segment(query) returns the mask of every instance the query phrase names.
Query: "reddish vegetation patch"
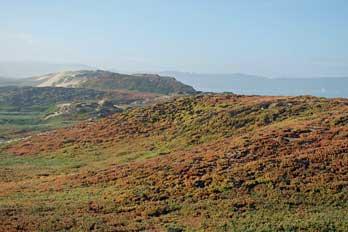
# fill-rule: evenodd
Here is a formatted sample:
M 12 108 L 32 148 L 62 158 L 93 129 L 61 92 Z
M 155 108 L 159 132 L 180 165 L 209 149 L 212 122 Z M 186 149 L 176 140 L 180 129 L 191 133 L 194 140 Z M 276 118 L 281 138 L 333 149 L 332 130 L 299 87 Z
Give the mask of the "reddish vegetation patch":
M 139 160 L 92 170 L 85 169 L 69 175 L 60 175 L 27 188 L 26 183 L 10 184 L 4 185 L 3 195 L 9 195 L 22 190 L 44 193 L 51 191 L 61 193 L 75 189 L 92 191 L 97 189 L 100 196 L 78 206 L 67 208 L 71 215 L 64 218 L 72 228 L 81 228 L 83 218 L 90 216 L 99 220 L 91 230 L 100 226 L 106 231 L 162 231 L 174 222 L 182 228 L 205 231 L 218 231 L 224 224 L 231 232 L 235 226 L 241 230 L 247 225 L 254 229 L 266 223 L 270 223 L 266 229 L 283 231 L 293 225 L 287 224 L 286 217 L 290 216 L 304 224 L 295 225 L 294 230 L 315 230 L 315 224 L 322 222 L 312 218 L 323 209 L 334 209 L 332 222 L 328 213 L 325 227 L 342 231 L 348 228 L 343 211 L 347 210 L 348 194 L 348 99 L 334 99 L 330 100 L 311 97 L 270 97 L 222 95 L 179 98 L 173 101 L 141 109 L 137 109 L 115 115 L 97 122 L 85 122 L 69 129 L 64 129 L 33 137 L 9 147 L 9 151 L 19 155 L 33 155 L 53 151 L 57 152 L 65 146 L 78 146 L 82 151 L 91 144 L 100 147 L 111 147 L 118 141 L 134 141 L 138 138 L 155 139 L 163 146 L 177 144 L 176 148 L 151 159 Z M 18 223 L 9 212 L 0 211 L 0 215 L 10 226 Z M 278 212 L 283 216 L 282 220 L 269 222 L 272 218 L 264 219 L 266 212 Z M 19 222 L 27 230 L 33 229 L 44 220 L 36 218 L 31 226 Z M 41 217 L 49 218 L 50 213 L 43 211 Z M 72 214 L 77 221 L 73 223 L 68 221 Z

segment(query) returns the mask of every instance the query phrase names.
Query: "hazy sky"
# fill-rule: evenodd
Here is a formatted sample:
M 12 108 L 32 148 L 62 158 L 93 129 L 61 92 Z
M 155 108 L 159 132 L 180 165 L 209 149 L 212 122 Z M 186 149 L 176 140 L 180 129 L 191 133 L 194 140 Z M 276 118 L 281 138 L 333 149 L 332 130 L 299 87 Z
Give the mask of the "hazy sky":
M 47 0 L 38 1 L 0 0 L 0 61 L 36 61 L 54 63 L 77 63 L 129 71 L 154 71 L 171 70 L 218 73 L 242 72 L 274 77 L 311 76 L 348 76 L 348 0 L 225 0 L 125 0 L 119 1 L 73 0 L 69 1 Z

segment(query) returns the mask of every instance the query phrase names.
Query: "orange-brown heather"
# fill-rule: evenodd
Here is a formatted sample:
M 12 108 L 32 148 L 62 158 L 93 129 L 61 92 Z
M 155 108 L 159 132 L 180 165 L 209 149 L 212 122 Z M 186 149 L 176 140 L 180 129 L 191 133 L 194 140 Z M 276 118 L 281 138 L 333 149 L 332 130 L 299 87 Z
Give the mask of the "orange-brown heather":
M 18 142 L 3 146 L 0 156 L 0 231 L 305 231 L 348 231 L 348 99 L 329 99 L 306 96 L 291 97 L 244 96 L 228 94 L 212 94 L 198 96 L 180 97 L 167 102 L 130 110 L 96 121 L 87 121 L 71 127 L 32 136 Z

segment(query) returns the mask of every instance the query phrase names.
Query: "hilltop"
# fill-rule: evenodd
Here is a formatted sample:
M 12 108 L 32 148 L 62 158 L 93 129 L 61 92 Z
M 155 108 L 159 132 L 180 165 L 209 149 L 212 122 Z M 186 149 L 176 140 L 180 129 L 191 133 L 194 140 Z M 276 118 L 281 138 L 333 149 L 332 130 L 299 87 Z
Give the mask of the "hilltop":
M 85 88 L 101 90 L 127 90 L 143 92 L 166 94 L 192 94 L 196 92 L 192 87 L 184 84 L 171 77 L 145 74 L 141 75 L 131 75 L 115 73 L 101 70 L 92 71 L 88 70 L 83 70 L 81 71 L 69 71 L 45 75 L 31 78 L 35 86 L 40 87 L 60 87 L 81 88 Z
M 347 209 L 348 199 L 348 100 L 310 97 L 275 97 L 243 96 L 227 94 L 214 94 L 174 98 L 170 101 L 142 108 L 131 109 L 97 121 L 87 121 L 71 127 L 33 136 L 15 143 L 4 146 L 0 158 L 0 165 L 4 167 L 0 172 L 0 229 L 8 231 L 30 231 L 34 229 L 57 231 L 66 230 L 79 231 L 245 231 L 346 231 L 348 227 Z

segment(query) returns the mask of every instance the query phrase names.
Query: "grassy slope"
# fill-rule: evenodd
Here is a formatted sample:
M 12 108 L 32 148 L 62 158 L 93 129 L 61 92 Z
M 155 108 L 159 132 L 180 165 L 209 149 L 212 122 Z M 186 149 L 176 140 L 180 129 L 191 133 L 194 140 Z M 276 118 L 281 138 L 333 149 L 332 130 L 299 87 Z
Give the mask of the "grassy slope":
M 224 95 L 213 95 L 182 98 L 142 109 L 136 109 L 109 117 L 96 123 L 86 122 L 67 130 L 63 129 L 31 138 L 10 146 L 3 150 L 0 156 L 0 230 L 15 231 L 21 230 L 62 231 L 137 231 L 141 230 L 160 231 L 296 231 L 300 230 L 317 231 L 346 231 L 348 227 L 348 166 L 348 101 L 341 99 L 332 100 L 308 97 L 267 97 Z

